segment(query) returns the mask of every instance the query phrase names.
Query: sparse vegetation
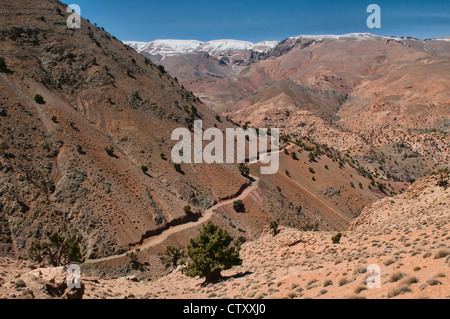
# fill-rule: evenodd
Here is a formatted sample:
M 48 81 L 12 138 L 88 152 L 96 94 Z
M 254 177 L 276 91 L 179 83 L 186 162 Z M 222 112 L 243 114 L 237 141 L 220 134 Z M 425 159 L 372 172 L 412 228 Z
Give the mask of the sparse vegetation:
M 407 285 L 402 285 L 398 287 L 393 289 L 388 292 L 388 298 L 392 298 L 396 296 L 404 294 L 408 292 L 410 292 L 413 290 Z

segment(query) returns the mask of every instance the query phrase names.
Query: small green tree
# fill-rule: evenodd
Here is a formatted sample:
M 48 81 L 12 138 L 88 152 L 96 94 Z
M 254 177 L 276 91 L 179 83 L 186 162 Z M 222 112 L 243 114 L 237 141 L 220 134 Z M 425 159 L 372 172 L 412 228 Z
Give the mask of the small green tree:
M 185 274 L 192 277 L 200 276 L 205 278 L 205 284 L 218 281 L 221 277 L 221 272 L 230 269 L 234 266 L 241 265 L 242 261 L 239 255 L 239 249 L 232 245 L 233 239 L 226 231 L 215 225 L 211 221 L 207 225 L 203 226 L 199 234 L 196 238 L 190 240 L 190 243 L 187 248 L 187 253 L 192 261 L 190 262 L 185 270 Z
M 167 73 L 167 72 L 164 67 L 163 65 L 158 65 L 158 67 L 157 67 L 159 71 L 163 74 Z
M 291 155 L 292 159 L 297 160 L 298 160 L 297 154 L 295 151 L 291 153 Z
M 113 155 L 114 157 L 114 148 L 111 146 L 109 146 L 105 148 L 105 150 L 108 155 L 112 157 Z
M 332 237 L 332 240 L 333 244 L 339 244 L 341 239 L 343 235 L 340 233 L 339 233 Z
M 39 242 L 32 244 L 29 249 L 29 255 L 31 259 L 37 262 L 42 262 L 45 256 L 48 260 L 48 261 L 52 266 L 57 267 L 69 264 L 75 262 L 81 262 L 82 260 L 81 249 L 77 240 L 76 236 L 72 236 L 68 238 L 63 237 L 57 233 L 55 233 L 48 237 L 48 240 L 50 241 L 41 243 Z
M 149 169 L 148 168 L 147 166 L 143 165 L 142 167 L 141 165 L 141 170 L 145 173 L 147 173 Z
M 187 206 L 184 206 L 183 210 L 185 214 L 190 215 L 188 214 L 192 214 L 191 206 L 189 205 L 185 205 Z
M 186 256 L 186 251 L 184 247 L 167 246 L 165 252 L 163 253 L 159 253 L 158 255 L 160 259 L 160 260 L 165 267 L 167 269 L 171 268 L 175 269 L 176 268 L 180 265 L 184 264 L 184 259 Z
M 42 95 L 36 94 L 34 97 L 35 102 L 39 104 L 45 104 L 45 101 Z
M 271 231 L 273 236 L 275 236 L 280 233 L 279 226 L 279 221 L 277 220 L 275 220 L 270 223 L 269 227 Z
M 243 202 L 241 201 L 243 200 L 237 200 L 239 201 L 234 201 L 233 204 L 233 208 L 236 212 L 241 213 L 245 213 L 245 206 Z

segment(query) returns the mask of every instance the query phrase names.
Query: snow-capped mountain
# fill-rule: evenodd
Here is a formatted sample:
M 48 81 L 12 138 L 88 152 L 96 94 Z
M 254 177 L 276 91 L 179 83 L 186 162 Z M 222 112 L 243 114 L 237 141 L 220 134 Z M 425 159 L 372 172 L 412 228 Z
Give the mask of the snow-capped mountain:
M 128 45 L 140 53 L 147 53 L 151 55 L 169 56 L 173 56 L 191 53 L 196 53 L 205 52 L 215 57 L 221 56 L 225 53 L 244 51 L 262 53 L 266 53 L 278 45 L 280 41 L 266 41 L 255 43 L 245 41 L 225 39 L 223 40 L 214 40 L 205 42 L 194 40 L 181 40 L 165 39 L 148 42 L 123 41 Z M 382 39 L 401 40 L 405 38 L 398 38 L 374 35 L 369 33 L 352 33 L 341 35 L 302 35 L 291 37 L 285 40 L 299 40 L 303 39 L 320 41 L 325 40 L 339 40 L 339 41 L 352 39 L 355 40 L 378 40 Z M 444 37 L 442 40 L 446 40 Z
M 165 40 L 157 40 L 147 43 L 143 42 L 125 41 L 123 42 L 128 45 L 140 53 L 144 53 L 145 52 L 154 55 L 170 56 L 191 53 L 205 52 L 213 56 L 219 55 L 224 52 L 237 51 L 253 51 L 261 53 L 265 53 L 277 45 L 280 42 L 274 41 L 266 41 L 258 43 L 253 43 L 245 41 L 233 40 L 216 40 L 205 42 L 194 40 L 179 40 L 167 39 Z

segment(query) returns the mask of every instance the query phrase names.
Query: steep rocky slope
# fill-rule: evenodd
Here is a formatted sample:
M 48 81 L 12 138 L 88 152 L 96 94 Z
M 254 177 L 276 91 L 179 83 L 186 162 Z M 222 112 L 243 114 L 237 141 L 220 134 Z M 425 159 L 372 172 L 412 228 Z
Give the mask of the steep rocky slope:
M 44 238 L 53 231 L 76 234 L 81 238 L 85 255 L 91 258 L 126 250 L 130 244 L 139 243 L 144 235 L 165 228 L 167 224 L 185 222 L 190 219 L 182 212 L 185 204 L 191 204 L 199 211 L 207 208 L 218 199 L 235 194 L 246 182 L 235 166 L 183 166 L 184 176 L 175 171 L 169 157 L 172 148 L 171 133 L 175 128 L 187 126 L 186 119 L 191 117 L 191 110 L 197 110 L 195 117 L 201 117 L 207 126 L 227 127 L 214 119 L 215 114 L 152 63 L 99 28 L 83 20 L 81 29 L 70 30 L 66 25 L 66 6 L 56 1 L 8 1 L 1 6 L 0 38 L 1 42 L 0 55 L 5 59 L 8 70 L 0 74 L 1 100 L 1 142 L 5 142 L 9 148 L 1 158 L 1 221 L 3 253 L 27 254 L 27 246 L 36 239 Z M 208 182 L 222 175 L 228 176 L 220 183 Z M 43 97 L 44 103 L 37 103 L 33 98 L 38 94 Z M 104 150 L 111 146 L 115 152 L 111 156 Z M 148 174 L 142 171 L 140 166 L 148 166 Z

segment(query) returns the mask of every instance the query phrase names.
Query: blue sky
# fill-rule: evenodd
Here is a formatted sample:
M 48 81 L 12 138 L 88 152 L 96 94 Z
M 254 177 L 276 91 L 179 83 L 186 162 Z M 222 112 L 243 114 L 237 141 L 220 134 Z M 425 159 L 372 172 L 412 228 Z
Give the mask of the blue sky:
M 110 33 L 121 40 L 150 41 L 157 39 L 193 39 L 203 41 L 218 39 L 234 39 L 255 42 L 266 40 L 281 40 L 287 37 L 305 34 L 339 34 L 363 32 L 389 36 L 410 36 L 419 38 L 450 37 L 450 0 L 411 0 L 407 1 L 387 0 L 352 0 L 348 1 L 338 0 L 240 0 L 228 0 L 224 1 L 212 0 L 124 0 L 65 0 L 65 4 L 79 4 L 83 17 L 103 27 Z M 371 14 L 366 13 L 367 6 L 373 3 L 381 7 L 382 29 L 369 29 L 366 24 L 367 17 Z

